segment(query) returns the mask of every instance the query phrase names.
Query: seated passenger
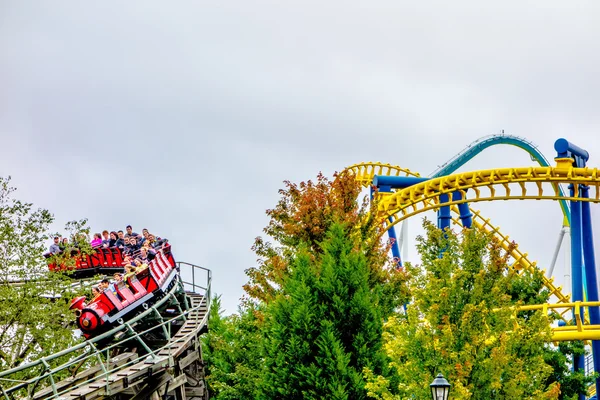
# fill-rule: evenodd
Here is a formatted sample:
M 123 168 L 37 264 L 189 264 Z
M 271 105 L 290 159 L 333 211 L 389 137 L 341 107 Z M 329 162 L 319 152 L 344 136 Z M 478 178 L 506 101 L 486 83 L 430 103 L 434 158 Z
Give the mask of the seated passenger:
M 140 253 L 136 259 L 136 261 L 135 259 L 137 265 L 146 264 L 148 264 L 150 261 L 148 257 L 148 253 L 146 249 L 147 248 L 141 248 L 140 251 Z
M 127 256 L 132 256 L 135 250 L 131 245 L 131 239 L 128 237 L 127 236 L 124 240 L 123 254 Z
M 103 279 L 98 286 L 101 292 L 102 292 L 110 287 L 110 281 L 109 283 L 108 279 Z
M 137 238 L 133 237 L 130 237 L 130 247 L 136 252 L 141 248 L 141 244 L 139 244 Z
M 125 237 L 139 237 L 141 236 L 137 233 L 133 232 L 131 224 L 126 227 L 126 232 Z
M 160 249 L 167 241 L 166 239 L 156 238 L 155 235 L 151 234 L 149 236 L 149 240 L 151 243 L 152 248 L 156 250 L 160 250 Z
M 53 244 L 50 245 L 49 250 L 49 254 L 52 255 L 60 253 L 61 251 L 59 243 L 60 238 L 57 236 L 55 236 L 53 240 Z
M 114 281 L 114 283 L 117 288 L 122 281 L 123 283 L 123 277 L 121 273 L 116 273 L 113 275 Z
M 146 263 L 142 264 L 135 269 L 136 273 L 138 273 L 148 268 L 148 264 L 144 264 Z
M 118 240 L 117 237 L 117 233 L 113 231 L 109 233 L 111 234 L 110 235 L 109 238 L 108 247 L 117 247 L 117 245 L 116 245 Z
M 135 270 L 138 264 L 137 263 L 131 256 L 126 256 L 124 260 L 123 266 L 126 272 Z
M 101 290 L 98 287 L 94 286 L 92 288 L 92 299 L 94 299 L 100 295 L 101 294 Z
M 109 233 L 107 230 L 103 230 L 102 235 L 102 246 L 106 248 L 109 247 L 110 238 L 109 237 Z
M 124 278 L 125 279 L 127 279 L 135 275 L 136 273 L 136 267 L 132 265 L 125 266 L 125 268 L 126 272 Z
M 100 233 L 96 233 L 94 234 L 94 238 L 90 243 L 92 247 L 98 247 L 102 245 L 102 239 Z
M 147 238 L 145 242 L 146 247 L 155 248 L 155 245 L 156 241 L 155 236 L 149 233 Z
M 142 234 L 139 238 L 138 236 L 138 244 L 141 246 L 143 246 L 146 242 L 148 240 L 149 232 L 147 228 L 145 228 L 142 230 Z

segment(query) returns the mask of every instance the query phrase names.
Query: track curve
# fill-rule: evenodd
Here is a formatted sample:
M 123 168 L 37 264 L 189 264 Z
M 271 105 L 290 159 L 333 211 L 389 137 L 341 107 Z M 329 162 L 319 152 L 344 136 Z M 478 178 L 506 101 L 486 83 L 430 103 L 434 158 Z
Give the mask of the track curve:
M 405 219 L 423 212 L 443 206 L 484 201 L 503 200 L 572 200 L 594 202 L 600 202 L 600 173 L 599 169 L 581 168 L 535 167 L 523 167 L 519 168 L 505 168 L 468 172 L 432 179 L 389 194 L 385 193 L 379 194 L 378 211 L 381 217 L 390 220 L 388 227 L 392 226 Z M 554 188 L 554 184 L 580 184 L 595 188 L 595 195 L 588 198 L 584 198 L 577 196 L 562 196 Z M 443 194 L 450 194 L 457 191 L 462 193 L 462 199 L 440 203 L 439 196 Z M 535 184 L 535 191 L 527 187 L 528 183 Z
M 502 234 L 499 228 L 493 225 L 489 219 L 484 218 L 478 210 L 474 210 L 471 206 L 471 212 L 473 215 L 473 224 L 479 228 L 492 233 L 504 249 L 509 252 L 514 262 L 511 267 L 516 270 L 532 271 L 537 268 L 537 263 L 529 260 L 528 254 L 521 251 L 516 243 L 510 240 L 509 236 Z M 369 187 L 375 175 L 398 176 L 408 176 L 419 177 L 419 174 L 408 169 L 393 165 L 374 162 L 366 162 L 353 165 L 344 170 L 344 173 L 352 173 L 357 181 L 364 187 Z M 545 286 L 558 303 L 570 302 L 570 295 L 566 295 L 562 293 L 562 287 L 556 286 L 553 282 L 553 278 L 542 277 Z M 433 204 L 433 199 L 427 199 L 427 209 L 433 209 L 440 206 Z M 458 209 L 455 207 L 450 207 L 454 214 L 458 216 Z M 458 225 L 461 225 L 460 220 L 454 217 L 453 222 Z
M 500 145 L 510 145 L 523 150 L 529 154 L 533 160 L 543 167 L 551 166 L 545 157 L 534 143 L 526 139 L 511 135 L 498 134 L 496 135 L 490 135 L 479 139 L 473 142 L 447 162 L 434 171 L 429 175 L 433 178 L 449 175 L 465 164 L 486 149 L 493 146 Z M 570 211 L 565 200 L 558 200 L 565 218 L 564 225 L 570 227 Z M 562 189 L 558 187 L 559 194 L 564 195 Z

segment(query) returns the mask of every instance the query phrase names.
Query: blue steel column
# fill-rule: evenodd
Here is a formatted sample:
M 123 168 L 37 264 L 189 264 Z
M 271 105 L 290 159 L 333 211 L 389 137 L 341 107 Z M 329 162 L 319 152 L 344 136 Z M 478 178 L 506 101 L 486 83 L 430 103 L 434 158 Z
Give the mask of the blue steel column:
M 395 230 L 395 226 L 391 226 L 388 230 L 388 235 L 391 242 L 391 248 L 392 254 L 396 263 L 396 268 L 401 268 L 402 266 L 402 262 L 399 247 Z M 392 218 L 389 218 L 389 222 L 392 223 Z
M 392 254 L 396 263 L 396 268 L 401 268 L 402 264 L 400 252 L 394 225 L 387 230 L 391 244 L 391 248 Z M 391 186 L 382 186 L 378 189 L 382 192 L 391 192 Z M 373 195 L 373 186 L 378 184 L 375 181 L 374 185 L 370 186 L 370 197 L 372 201 Z M 392 218 L 390 216 L 389 220 L 390 224 L 392 222 Z
M 581 208 L 581 201 L 570 200 L 571 212 L 571 256 L 572 278 L 572 301 L 583 301 L 582 268 L 582 231 Z M 584 356 L 574 356 L 573 364 L 575 370 L 584 369 Z M 569 187 L 571 197 L 575 197 L 576 193 L 576 185 L 571 184 Z M 579 393 L 579 400 L 585 400 L 585 395 Z M 582 312 L 581 319 L 585 318 Z
M 472 219 L 473 215 L 470 210 L 468 203 L 462 203 L 458 205 L 461 220 L 463 227 L 467 228 L 471 228 L 472 224 Z M 459 191 L 455 191 L 452 196 L 453 201 L 458 201 L 463 199 L 463 194 Z
M 438 213 L 438 228 L 444 231 L 446 228 L 450 228 L 451 224 L 451 212 L 449 204 L 448 206 L 443 206 L 439 208 Z M 440 194 L 439 199 L 440 204 L 449 203 L 449 198 L 448 194 Z
M 582 220 L 583 252 L 585 269 L 585 274 L 587 286 L 587 301 L 598 301 L 599 299 L 594 247 L 592 223 L 590 206 L 590 202 L 581 202 Z M 600 371 L 600 341 L 592 341 L 593 361 L 594 371 Z M 600 324 L 600 309 L 597 307 L 589 307 L 590 324 L 595 325 Z M 589 186 L 581 186 L 581 198 L 589 198 Z M 596 379 L 596 393 L 600 393 L 600 377 Z

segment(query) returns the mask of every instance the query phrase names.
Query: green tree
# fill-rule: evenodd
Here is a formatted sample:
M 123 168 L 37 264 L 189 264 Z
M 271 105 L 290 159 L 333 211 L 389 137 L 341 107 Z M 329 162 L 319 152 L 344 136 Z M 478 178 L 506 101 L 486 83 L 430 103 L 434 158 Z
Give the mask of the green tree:
M 240 308 L 239 313 L 228 316 L 222 316 L 220 297 L 215 297 L 211 303 L 209 331 L 203 338 L 203 349 L 207 370 L 207 382 L 211 399 L 224 400 L 250 399 L 257 398 L 257 390 L 262 371 L 262 333 L 258 324 L 256 310 L 253 305 L 249 305 L 245 308 Z
M 344 392 L 365 394 L 361 368 L 368 365 L 387 376 L 387 363 L 378 358 L 385 354 L 378 352 L 382 321 L 407 298 L 403 283 L 406 278 L 404 272 L 391 268 L 387 254 L 388 246 L 381 243 L 382 223 L 371 210 L 367 197 L 359 202 L 360 187 L 352 175 L 336 175 L 332 181 L 319 174 L 317 180 L 298 183 L 285 182 L 285 188 L 280 190 L 281 198 L 274 209 L 268 210 L 269 222 L 264 231 L 267 238 L 257 237 L 253 249 L 259 258 L 257 267 L 245 271 L 249 278 L 239 316 L 224 317 L 214 316 L 209 327 L 209 375 L 207 379 L 213 395 L 219 398 L 281 398 L 272 384 L 263 387 L 259 382 L 283 382 L 271 379 L 276 363 L 278 345 L 290 334 L 300 347 L 302 342 L 311 343 L 310 352 L 319 350 L 313 344 L 314 335 L 319 335 L 322 350 L 312 367 L 310 376 L 294 377 L 296 385 L 308 385 L 315 376 L 325 376 L 349 359 L 336 393 Z M 274 325 L 278 318 L 272 315 L 292 306 L 286 303 L 288 295 L 297 290 L 298 278 L 302 273 L 301 259 L 319 280 L 320 294 L 311 305 L 317 308 L 317 321 L 329 321 L 330 326 L 316 326 L 317 330 L 302 331 L 302 327 L 294 325 L 295 333 L 281 332 Z M 345 258 L 335 259 L 333 250 L 327 252 L 324 243 L 333 241 L 329 236 L 335 224 L 336 237 L 344 237 Z M 359 302 L 367 298 L 370 307 L 361 323 L 356 313 L 366 304 Z M 263 391 L 260 395 L 248 388 L 260 386 Z M 251 347 L 245 338 L 249 338 L 261 346 Z M 344 269 L 357 262 L 358 271 Z M 336 279 L 339 275 L 347 279 L 342 286 Z M 338 385 L 326 379 L 322 383 L 328 385 Z M 318 393 L 334 393 L 320 388 Z M 244 356 L 230 354 L 243 351 Z M 327 310 L 330 305 L 339 308 Z M 327 352 L 337 355 L 333 359 Z M 283 319 L 288 323 L 294 323 L 289 319 Z
M 67 347 L 76 341 L 73 335 L 72 314 L 68 309 L 68 302 L 60 297 L 70 286 L 71 280 L 63 274 L 48 274 L 47 260 L 43 256 L 45 245 L 49 238 L 48 229 L 54 218 L 46 209 L 34 209 L 32 204 L 13 198 L 15 189 L 10 185 L 10 178 L 0 177 L 0 371 L 10 369 L 32 360 L 51 354 Z M 82 223 L 72 223 L 71 226 L 82 227 Z
M 383 308 L 381 304 L 383 291 L 381 286 L 371 286 L 369 280 L 370 270 L 364 250 L 348 232 L 343 225 L 333 223 L 320 246 L 321 258 L 315 259 L 308 249 L 302 250 L 293 258 L 291 275 L 282 287 L 281 291 L 269 306 L 266 313 L 265 356 L 266 373 L 262 381 L 263 397 L 269 399 L 366 399 L 365 382 L 362 375 L 363 368 L 368 368 L 381 374 L 387 374 L 387 358 L 382 348 Z
M 489 234 L 468 228 L 455 235 L 452 231 L 442 232 L 428 221 L 424 221 L 426 236 L 418 238 L 418 249 L 422 262 L 420 267 L 407 266 L 410 277 L 407 284 L 412 298 L 406 309 L 387 321 L 384 334 L 386 351 L 399 375 L 399 385 L 368 369 L 365 372 L 371 397 L 382 399 L 430 399 L 428 384 L 440 371 L 451 382 L 454 399 L 544 399 L 569 398 L 574 394 L 572 386 L 561 394 L 561 383 L 577 387 L 586 378 L 570 376 L 566 367 L 566 359 L 547 344 L 550 337 L 549 318 L 538 312 L 516 313 L 513 306 L 517 304 L 528 304 L 545 302 L 549 296 L 542 286 L 541 272 L 520 274 L 508 269 L 508 255 Z

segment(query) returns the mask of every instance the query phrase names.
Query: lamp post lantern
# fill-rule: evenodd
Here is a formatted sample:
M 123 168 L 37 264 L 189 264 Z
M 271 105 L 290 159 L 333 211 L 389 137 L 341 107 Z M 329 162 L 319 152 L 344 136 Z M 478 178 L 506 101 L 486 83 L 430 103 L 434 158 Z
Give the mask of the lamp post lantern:
M 440 372 L 430 385 L 431 392 L 433 400 L 447 400 L 449 395 L 451 385 L 448 382 Z

